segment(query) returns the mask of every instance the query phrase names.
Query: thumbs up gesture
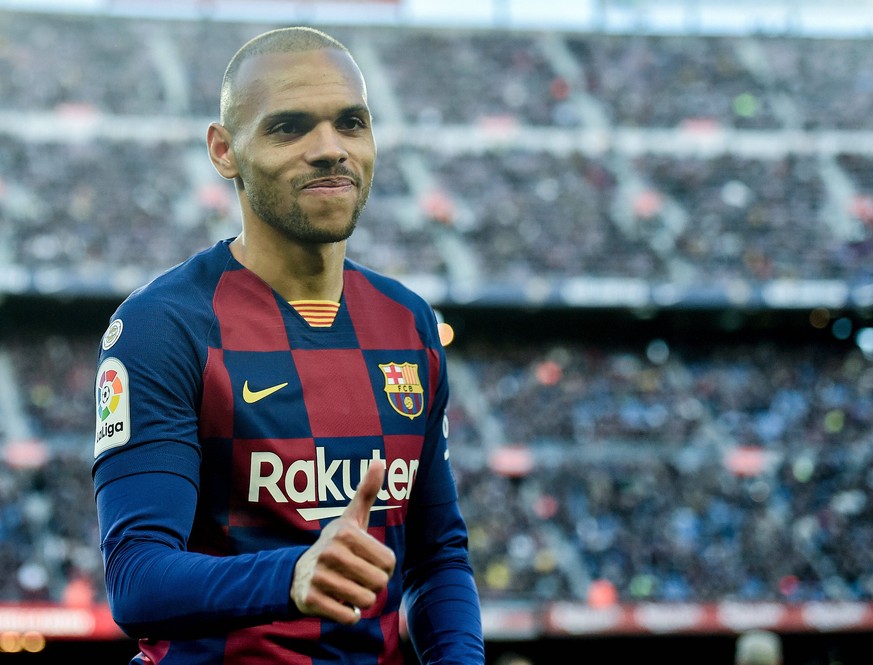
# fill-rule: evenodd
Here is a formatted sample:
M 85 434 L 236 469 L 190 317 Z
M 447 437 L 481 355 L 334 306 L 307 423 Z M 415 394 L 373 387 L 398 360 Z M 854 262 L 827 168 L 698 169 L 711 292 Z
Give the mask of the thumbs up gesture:
M 290 593 L 291 598 L 303 614 L 333 619 L 340 623 L 351 625 L 360 619 L 362 609 L 367 609 L 375 603 L 378 594 L 387 587 L 396 563 L 394 552 L 367 532 L 370 511 L 384 480 L 385 467 L 382 461 L 373 461 L 359 484 L 354 497 L 341 516 L 324 528 L 316 541 L 299 559 L 295 567 Z

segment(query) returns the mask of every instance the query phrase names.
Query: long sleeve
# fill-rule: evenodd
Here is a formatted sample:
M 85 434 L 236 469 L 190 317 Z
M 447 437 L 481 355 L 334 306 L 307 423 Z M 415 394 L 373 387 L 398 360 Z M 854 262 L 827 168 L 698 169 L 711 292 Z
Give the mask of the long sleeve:
M 102 535 L 102 548 L 106 569 L 107 594 L 113 615 L 121 628 L 131 637 L 188 637 L 226 630 L 266 620 L 285 619 L 299 615 L 290 603 L 289 590 L 294 564 L 304 548 L 288 548 L 224 557 L 184 551 L 184 543 L 194 515 L 196 492 L 188 480 L 172 473 L 148 473 L 125 476 L 104 486 L 96 498 Z
M 472 572 L 468 562 L 466 529 L 456 503 L 426 507 L 407 527 L 408 555 L 414 563 L 405 570 L 405 601 L 409 634 L 416 652 L 424 665 L 476 665 L 484 663 L 484 646 L 479 599 Z

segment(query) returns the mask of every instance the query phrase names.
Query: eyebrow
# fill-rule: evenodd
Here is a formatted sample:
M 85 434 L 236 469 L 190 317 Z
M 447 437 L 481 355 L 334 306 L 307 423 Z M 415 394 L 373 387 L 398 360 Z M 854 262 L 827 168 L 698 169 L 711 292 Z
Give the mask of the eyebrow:
M 278 111 L 268 115 L 262 120 L 261 125 L 265 127 L 269 127 L 288 122 L 300 122 L 310 120 L 314 118 L 315 114 L 309 112 L 299 111 Z M 370 113 L 369 109 L 366 105 L 358 104 L 343 107 L 336 115 L 335 118 L 342 118 L 357 115 L 364 115 L 369 117 Z

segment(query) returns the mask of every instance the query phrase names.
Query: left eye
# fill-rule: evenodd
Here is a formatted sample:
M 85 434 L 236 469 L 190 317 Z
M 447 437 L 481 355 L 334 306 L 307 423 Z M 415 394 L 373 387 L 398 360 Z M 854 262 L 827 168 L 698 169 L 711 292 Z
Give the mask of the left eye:
M 357 117 L 350 117 L 341 120 L 338 124 L 340 128 L 347 129 L 356 129 L 365 127 L 365 124 L 363 120 Z

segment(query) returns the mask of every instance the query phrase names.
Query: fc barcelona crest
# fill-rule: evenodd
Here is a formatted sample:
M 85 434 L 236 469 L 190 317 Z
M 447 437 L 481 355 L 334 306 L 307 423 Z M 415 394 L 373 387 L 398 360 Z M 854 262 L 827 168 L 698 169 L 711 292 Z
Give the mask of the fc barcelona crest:
M 412 419 L 422 414 L 423 407 L 423 389 L 419 377 L 417 364 L 407 363 L 388 363 L 379 365 L 385 379 L 385 391 L 389 402 L 394 410 L 400 414 Z

